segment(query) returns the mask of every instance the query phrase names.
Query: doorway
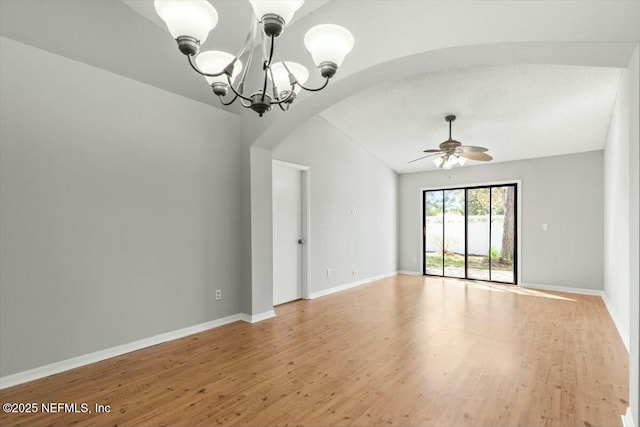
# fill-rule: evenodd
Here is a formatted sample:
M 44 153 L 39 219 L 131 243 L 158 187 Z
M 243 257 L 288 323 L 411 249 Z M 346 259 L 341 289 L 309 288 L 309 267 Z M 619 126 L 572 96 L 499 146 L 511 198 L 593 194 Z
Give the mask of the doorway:
M 429 190 L 423 190 L 423 251 L 424 255 L 423 274 L 427 275 L 488 281 L 509 284 L 517 284 L 517 251 L 518 233 L 517 218 L 518 200 L 516 183 Z
M 308 193 L 308 167 L 291 163 L 273 160 L 272 168 L 273 228 L 273 306 L 303 298 L 308 298 L 306 270 L 308 250 L 308 211 L 307 207 Z

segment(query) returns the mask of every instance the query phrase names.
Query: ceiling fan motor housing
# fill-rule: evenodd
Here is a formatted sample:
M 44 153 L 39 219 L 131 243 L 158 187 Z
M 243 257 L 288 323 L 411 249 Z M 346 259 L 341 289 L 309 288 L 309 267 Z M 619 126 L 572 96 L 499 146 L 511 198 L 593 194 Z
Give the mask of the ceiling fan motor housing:
M 448 140 L 443 142 L 439 145 L 439 146 L 441 150 L 448 151 L 454 151 L 456 148 L 461 146 L 462 144 L 461 142 L 451 139 Z

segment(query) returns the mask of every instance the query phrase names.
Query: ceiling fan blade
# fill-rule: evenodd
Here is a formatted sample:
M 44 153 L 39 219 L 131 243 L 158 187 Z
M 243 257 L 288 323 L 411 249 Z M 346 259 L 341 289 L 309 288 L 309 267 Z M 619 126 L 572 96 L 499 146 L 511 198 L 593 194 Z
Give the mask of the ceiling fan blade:
M 438 149 L 428 149 L 423 151 L 426 153 L 440 153 L 445 151 L 446 150 Z
M 460 148 L 465 152 L 484 152 L 488 151 L 488 149 L 484 147 L 474 146 L 461 146 Z
M 440 153 L 432 153 L 434 154 L 429 154 L 425 156 L 423 156 L 419 158 L 412 160 L 406 163 L 408 164 L 424 159 L 428 157 L 434 156 L 435 155 Z
M 481 161 L 489 161 L 493 159 L 491 156 L 483 152 L 463 152 L 459 154 L 461 156 L 468 159 L 472 160 Z

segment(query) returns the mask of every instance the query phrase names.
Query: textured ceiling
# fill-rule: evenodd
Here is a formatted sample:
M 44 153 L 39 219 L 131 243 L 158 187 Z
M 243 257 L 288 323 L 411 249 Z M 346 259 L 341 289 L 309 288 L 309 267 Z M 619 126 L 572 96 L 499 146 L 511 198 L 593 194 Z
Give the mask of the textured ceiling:
M 455 114 L 458 118 L 453 124 L 453 138 L 467 145 L 486 146 L 496 162 L 557 155 L 603 149 L 621 70 L 614 68 L 604 68 L 550 65 L 509 65 L 501 66 L 464 68 L 424 74 L 400 81 L 381 84 L 342 101 L 321 113 L 322 118 L 400 174 L 437 168 L 428 158 L 408 165 L 407 161 L 422 157 L 424 149 L 435 148 L 448 137 L 448 125 L 444 118 L 447 114 Z M 469 160 L 468 165 L 482 164 Z

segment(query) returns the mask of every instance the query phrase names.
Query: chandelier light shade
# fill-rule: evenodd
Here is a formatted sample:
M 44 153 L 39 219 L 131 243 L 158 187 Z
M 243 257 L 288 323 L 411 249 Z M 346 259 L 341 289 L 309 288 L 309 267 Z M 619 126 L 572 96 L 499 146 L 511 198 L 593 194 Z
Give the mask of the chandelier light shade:
M 293 0 L 289 1 L 283 0 L 249 0 L 253 8 L 255 16 L 258 20 L 262 20 L 265 16 L 272 15 L 279 16 L 285 23 L 290 23 L 295 13 L 303 4 L 305 0 Z
M 322 67 L 322 63 L 331 63 L 335 64 L 336 68 L 341 65 L 346 55 L 353 49 L 354 43 L 354 38 L 350 32 L 343 27 L 331 24 L 325 24 L 313 27 L 305 35 L 304 42 L 307 49 L 311 54 L 316 65 Z
M 204 77 L 223 105 L 229 105 L 238 100 L 243 107 L 252 109 L 261 116 L 277 104 L 283 111 L 288 110 L 301 89 L 312 92 L 324 89 L 340 67 L 346 55 L 354 48 L 354 37 L 348 30 L 338 25 L 326 24 L 313 27 L 305 34 L 304 42 L 325 81 L 319 87 L 311 88 L 304 86 L 310 74 L 305 67 L 293 61 L 284 61 L 276 45 L 276 39 L 282 35 L 285 27 L 292 19 L 295 13 L 303 4 L 305 0 L 249 0 L 255 15 L 244 44 L 235 55 L 216 50 L 200 52 L 201 45 L 218 22 L 218 15 L 214 7 L 206 0 L 154 0 L 156 12 L 166 23 L 170 33 L 176 40 L 179 50 L 186 56 L 191 67 Z M 262 73 L 261 84 L 253 90 L 245 93 L 245 82 L 253 63 Z M 262 51 L 262 59 L 254 58 L 257 51 Z
M 176 39 L 182 36 L 190 37 L 197 40 L 202 44 L 206 40 L 210 31 L 217 25 L 218 19 L 218 14 L 214 7 L 206 0 L 192 0 L 188 1 L 178 0 L 156 0 L 154 3 L 155 9 L 158 14 L 165 22 L 172 36 Z
M 299 83 L 303 84 L 309 79 L 309 72 L 303 65 L 290 61 L 286 61 L 287 70 L 284 65 L 284 64 L 280 62 L 273 64 L 271 68 L 273 73 L 273 82 L 276 87 L 280 89 L 281 88 L 287 90 L 290 88 L 289 75 L 288 68 Z M 294 92 L 298 94 L 301 89 L 299 85 L 295 85 Z
M 232 54 L 220 51 L 203 51 L 196 58 L 196 63 L 199 68 L 207 73 L 215 73 L 225 67 L 235 59 Z M 227 81 L 226 74 L 214 77 L 204 76 L 207 82 L 211 85 L 217 82 L 226 85 Z M 242 70 L 242 63 L 238 60 L 235 64 L 231 78 L 232 83 L 235 78 Z

